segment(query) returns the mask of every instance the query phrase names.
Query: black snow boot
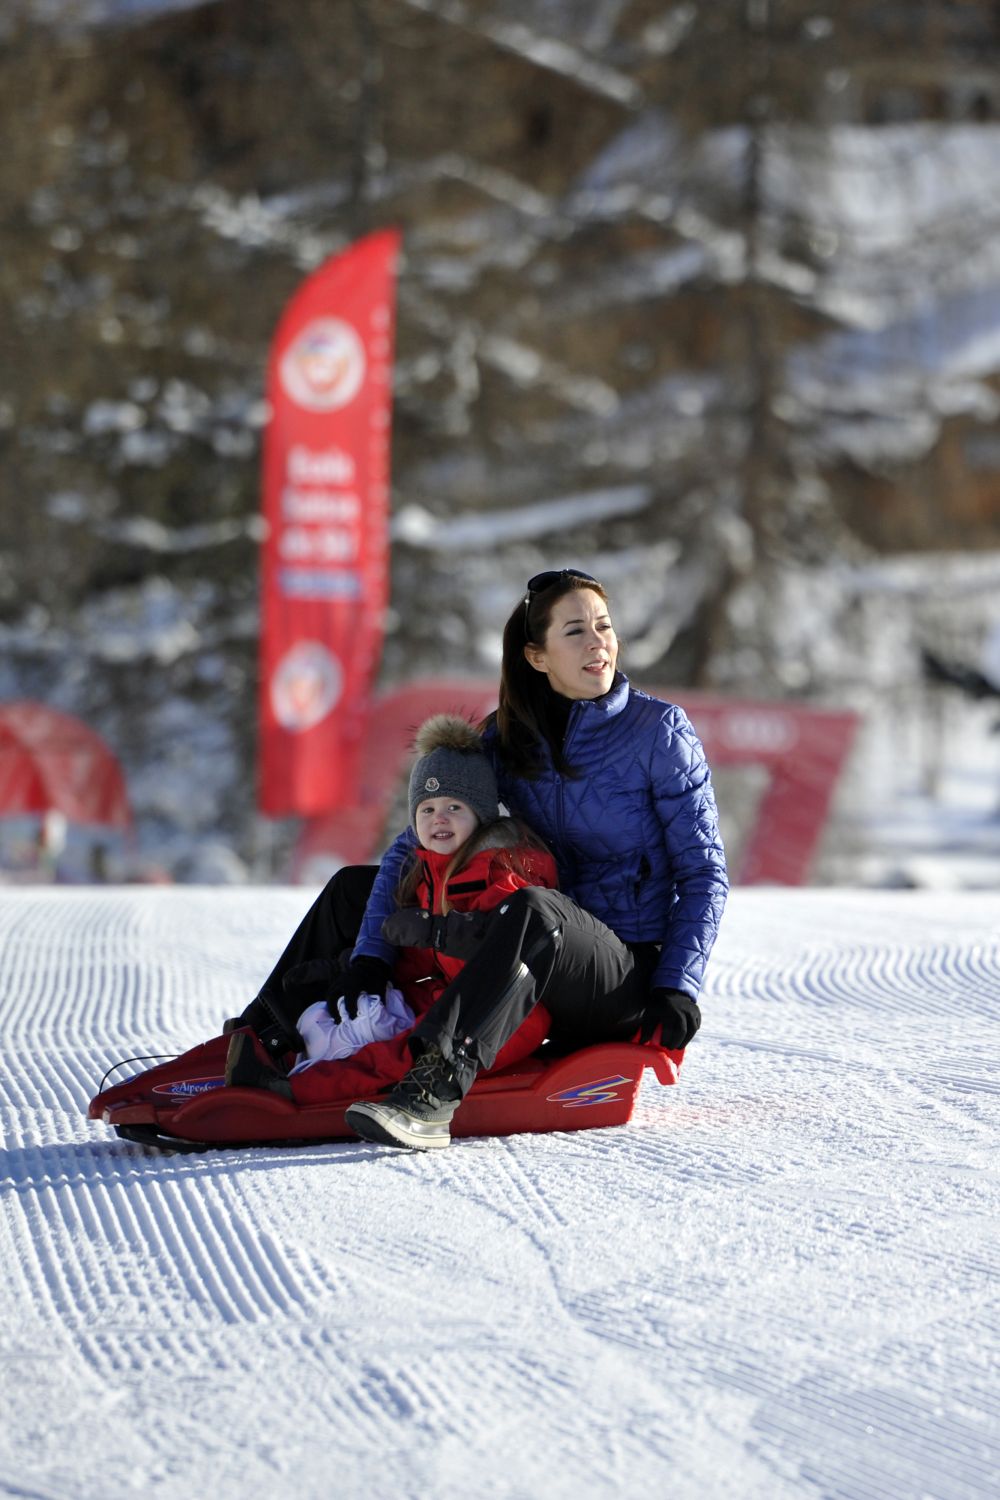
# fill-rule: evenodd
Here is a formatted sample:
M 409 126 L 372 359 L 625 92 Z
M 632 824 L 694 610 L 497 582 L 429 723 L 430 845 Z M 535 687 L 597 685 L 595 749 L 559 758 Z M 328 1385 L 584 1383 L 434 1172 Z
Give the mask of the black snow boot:
M 258 1052 L 254 1037 L 248 1030 L 241 1030 L 232 1035 L 228 1050 L 225 1069 L 225 1082 L 227 1086 L 262 1089 L 276 1093 L 289 1100 L 293 1098 L 291 1085 L 286 1077 Z
M 401 1081 L 380 1101 L 363 1101 L 350 1105 L 345 1114 L 345 1121 L 361 1138 L 378 1143 L 423 1150 L 447 1147 L 450 1143 L 450 1123 L 464 1095 L 455 1066 L 444 1057 L 436 1045 L 430 1044 Z
M 290 1051 L 297 1053 L 304 1051 L 304 1043 L 294 1024 L 283 1011 L 273 995 L 264 989 L 246 1008 L 240 1016 L 227 1019 L 222 1026 L 222 1035 L 229 1035 L 241 1027 L 251 1027 L 270 1056 L 279 1057 Z

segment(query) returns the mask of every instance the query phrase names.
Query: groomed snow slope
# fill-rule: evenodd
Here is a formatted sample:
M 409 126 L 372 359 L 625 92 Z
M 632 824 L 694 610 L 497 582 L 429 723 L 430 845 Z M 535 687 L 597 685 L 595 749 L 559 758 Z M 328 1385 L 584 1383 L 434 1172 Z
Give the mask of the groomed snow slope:
M 970 894 L 736 891 L 710 969 L 703 1028 L 674 1090 L 646 1081 L 634 1121 L 624 1129 L 464 1142 L 424 1157 L 358 1144 L 168 1156 L 124 1143 L 83 1114 L 106 1065 L 127 1053 L 181 1051 L 248 999 L 308 900 L 302 890 L 6 890 L 0 903 L 3 1082 L 0 1493 L 51 1500 L 112 1500 L 183 1495 L 276 1500 L 631 1496 L 747 1500 L 962 1500 L 996 1494 L 1000 1447 L 997 1064 L 1000 1009 L 1000 897 Z

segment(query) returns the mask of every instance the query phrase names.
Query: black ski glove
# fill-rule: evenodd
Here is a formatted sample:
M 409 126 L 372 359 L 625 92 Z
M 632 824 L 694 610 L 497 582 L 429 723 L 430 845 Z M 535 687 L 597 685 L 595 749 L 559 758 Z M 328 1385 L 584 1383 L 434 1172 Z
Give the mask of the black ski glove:
M 334 980 L 332 993 L 327 997 L 327 1009 L 337 1022 L 342 1020 L 339 1008 L 339 1000 L 344 999 L 344 1011 L 350 1019 L 357 1019 L 359 996 L 364 993 L 376 995 L 384 1001 L 391 976 L 391 967 L 382 960 L 369 956 L 362 956 L 351 961 L 350 965 Z
M 434 947 L 435 925 L 441 920 L 422 908 L 404 907 L 394 912 L 382 922 L 381 935 L 395 947 L 414 947 L 421 948 Z
M 701 1014 L 697 1002 L 685 993 L 674 989 L 656 988 L 651 991 L 641 1018 L 639 1039 L 643 1044 L 657 1040 L 661 1046 L 676 1050 L 683 1049 L 693 1038 L 701 1025 Z
M 494 915 L 493 911 L 450 912 L 445 916 L 434 916 L 425 910 L 417 908 L 404 908 L 389 916 L 382 924 L 382 935 L 396 947 L 430 948 L 447 956 L 466 960 L 474 956 L 492 922 Z

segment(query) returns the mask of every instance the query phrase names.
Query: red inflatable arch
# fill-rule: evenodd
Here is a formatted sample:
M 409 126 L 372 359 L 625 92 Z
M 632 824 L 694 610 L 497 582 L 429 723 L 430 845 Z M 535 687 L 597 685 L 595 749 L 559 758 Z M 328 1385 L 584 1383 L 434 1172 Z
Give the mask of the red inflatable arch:
M 19 701 L 0 704 L 0 816 L 43 815 L 51 810 L 61 812 L 69 822 L 129 829 L 133 823 L 121 766 L 105 742 L 81 720 L 36 702 Z

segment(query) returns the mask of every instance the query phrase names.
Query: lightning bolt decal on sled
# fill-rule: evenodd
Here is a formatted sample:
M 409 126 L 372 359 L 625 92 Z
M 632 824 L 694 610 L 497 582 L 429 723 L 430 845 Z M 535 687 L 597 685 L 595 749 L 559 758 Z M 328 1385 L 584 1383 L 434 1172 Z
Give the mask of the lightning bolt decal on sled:
M 618 1098 L 617 1090 L 621 1084 L 634 1085 L 634 1080 L 621 1074 L 578 1085 L 547 1096 L 547 1101 L 562 1104 L 565 1108 L 587 1107 L 607 1103 Z

